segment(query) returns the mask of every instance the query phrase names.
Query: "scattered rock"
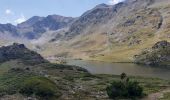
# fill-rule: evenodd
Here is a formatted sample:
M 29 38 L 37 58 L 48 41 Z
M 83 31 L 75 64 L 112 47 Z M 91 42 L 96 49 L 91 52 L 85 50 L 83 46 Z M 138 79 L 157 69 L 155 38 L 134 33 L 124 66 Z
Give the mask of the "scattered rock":
M 152 65 L 156 65 L 163 66 L 161 65 L 166 66 L 170 66 L 170 43 L 166 41 L 161 41 L 157 42 L 151 49 L 144 50 L 146 51 L 141 52 L 141 54 L 137 55 L 134 56 L 135 60 L 135 63 L 141 64 Z

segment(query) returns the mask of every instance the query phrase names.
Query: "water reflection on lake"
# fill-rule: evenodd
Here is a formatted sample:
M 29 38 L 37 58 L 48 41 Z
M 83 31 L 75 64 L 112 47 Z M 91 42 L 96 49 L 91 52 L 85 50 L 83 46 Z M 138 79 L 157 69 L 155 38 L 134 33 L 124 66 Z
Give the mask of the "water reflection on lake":
M 74 65 L 82 67 L 86 69 L 90 72 L 94 74 L 110 74 L 119 75 L 123 72 L 127 73 L 129 75 L 139 76 L 150 77 L 166 79 L 170 79 L 170 67 L 169 69 L 164 67 L 165 68 L 158 67 L 154 67 L 148 66 L 138 65 L 131 63 L 113 63 L 101 62 L 91 61 L 75 60 L 69 60 L 67 63 L 67 64 L 72 65 Z

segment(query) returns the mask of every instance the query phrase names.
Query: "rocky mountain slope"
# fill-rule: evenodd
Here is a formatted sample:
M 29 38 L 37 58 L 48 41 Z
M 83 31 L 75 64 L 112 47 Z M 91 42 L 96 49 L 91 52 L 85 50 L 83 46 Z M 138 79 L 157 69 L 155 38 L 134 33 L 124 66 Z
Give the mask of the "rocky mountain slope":
M 164 40 L 170 41 L 170 27 L 169 29 L 170 21 L 170 4 L 169 0 L 127 0 L 123 2 L 116 5 L 110 5 L 102 4 L 98 5 L 94 8 L 86 12 L 81 16 L 74 21 L 67 30 L 65 30 L 60 33 L 53 34 L 52 39 L 49 38 L 49 41 L 42 45 L 39 45 L 41 48 L 39 52 L 46 57 L 50 56 L 61 57 L 61 56 L 66 57 L 78 58 L 104 61 L 119 62 L 129 62 L 134 61 L 133 56 L 139 53 L 144 49 L 150 47 L 159 41 Z

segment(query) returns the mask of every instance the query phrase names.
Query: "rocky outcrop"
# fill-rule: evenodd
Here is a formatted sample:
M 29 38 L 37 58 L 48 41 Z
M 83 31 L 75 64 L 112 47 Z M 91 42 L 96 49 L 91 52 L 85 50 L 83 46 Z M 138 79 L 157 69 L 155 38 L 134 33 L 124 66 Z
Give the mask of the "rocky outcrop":
M 15 43 L 13 45 L 1 47 L 0 50 L 0 63 L 1 63 L 12 60 L 19 60 L 25 62 L 23 63 L 32 64 L 39 64 L 44 63 L 49 61 L 46 60 L 39 54 L 26 48 L 23 44 L 19 44 Z
M 170 43 L 164 40 L 165 41 L 160 41 L 155 44 L 152 48 L 153 49 L 168 48 L 170 47 Z
M 162 65 L 166 66 L 170 66 L 170 42 L 164 41 L 160 41 L 158 42 L 150 49 L 148 49 L 144 51 L 140 54 L 139 55 L 135 55 L 135 63 L 141 64 L 152 65 L 157 65 L 161 66 Z

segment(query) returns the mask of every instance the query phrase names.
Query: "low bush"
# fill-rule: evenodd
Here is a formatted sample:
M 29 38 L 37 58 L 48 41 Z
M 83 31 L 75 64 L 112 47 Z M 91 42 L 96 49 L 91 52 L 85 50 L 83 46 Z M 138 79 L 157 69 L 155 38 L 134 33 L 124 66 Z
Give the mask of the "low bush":
M 109 97 L 113 99 L 118 98 L 138 98 L 142 96 L 143 94 L 143 89 L 139 84 L 138 82 L 134 81 L 130 81 L 128 77 L 127 78 L 125 73 L 124 72 L 121 76 L 121 80 L 119 81 L 114 81 L 111 85 L 106 88 L 107 93 Z

